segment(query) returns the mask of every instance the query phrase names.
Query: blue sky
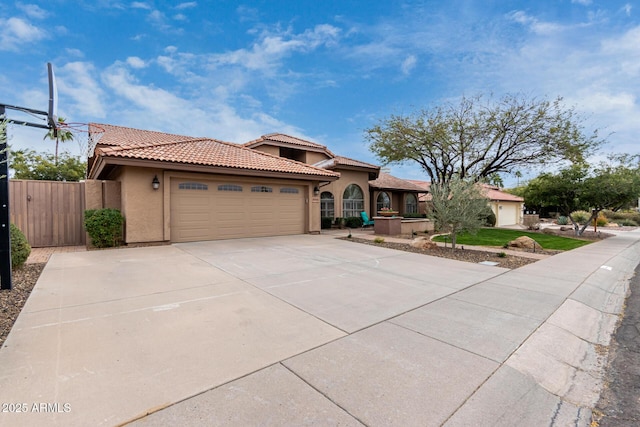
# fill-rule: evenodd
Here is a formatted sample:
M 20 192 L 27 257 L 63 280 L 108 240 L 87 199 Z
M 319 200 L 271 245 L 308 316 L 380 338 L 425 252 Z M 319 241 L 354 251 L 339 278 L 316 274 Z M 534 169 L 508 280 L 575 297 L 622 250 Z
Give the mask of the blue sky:
M 587 125 L 609 134 L 606 151 L 640 153 L 640 1 L 588 0 L 494 1 L 490 0 L 408 1 L 283 0 L 242 2 L 221 0 L 181 2 L 96 0 L 53 0 L 38 2 L 5 2 L 0 10 L 0 103 L 46 110 L 48 94 L 46 62 L 54 63 L 59 93 L 59 114 L 71 122 L 97 122 L 211 138 L 242 143 L 271 132 L 283 132 L 327 145 L 334 153 L 374 163 L 380 163 L 369 151 L 362 131 L 391 114 L 405 114 L 465 95 L 519 93 L 542 98 L 563 97 L 567 106 L 574 106 L 587 117 Z M 11 147 L 51 151 L 54 143 L 42 140 L 43 131 L 10 126 Z M 425 174 L 411 164 L 391 167 L 391 172 L 398 177 L 424 179 Z M 69 142 L 64 147 L 76 155 L 81 150 L 81 143 Z M 505 174 L 504 181 L 508 185 L 516 179 Z M 11 118 L 24 118 L 11 112 Z

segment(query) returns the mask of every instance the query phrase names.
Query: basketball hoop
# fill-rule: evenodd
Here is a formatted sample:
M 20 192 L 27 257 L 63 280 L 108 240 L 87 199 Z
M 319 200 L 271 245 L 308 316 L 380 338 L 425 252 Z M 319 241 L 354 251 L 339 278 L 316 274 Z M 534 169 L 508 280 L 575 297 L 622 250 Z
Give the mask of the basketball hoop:
M 57 86 L 56 82 L 52 64 L 47 62 L 48 79 L 49 87 L 49 98 L 47 115 L 47 119 L 49 126 L 53 129 L 55 135 L 55 130 L 58 126 L 58 99 Z
M 67 130 L 73 133 L 77 132 L 82 133 L 94 133 L 99 134 L 105 132 L 105 129 L 99 126 L 98 125 L 78 122 L 72 122 L 68 123 L 64 122 L 57 122 L 56 127 L 60 130 Z M 91 125 L 91 129 L 89 128 Z

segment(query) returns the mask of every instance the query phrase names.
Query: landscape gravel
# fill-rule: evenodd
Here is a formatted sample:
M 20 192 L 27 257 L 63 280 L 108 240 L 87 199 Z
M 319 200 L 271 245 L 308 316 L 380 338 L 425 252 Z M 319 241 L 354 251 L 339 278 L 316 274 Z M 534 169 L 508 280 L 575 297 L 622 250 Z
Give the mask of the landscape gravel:
M 46 264 L 47 263 L 37 263 L 33 264 L 25 264 L 23 267 L 13 270 L 12 277 L 12 282 L 13 286 L 11 290 L 0 290 L 0 347 L 2 347 L 14 323 L 27 300 L 40 275 Z

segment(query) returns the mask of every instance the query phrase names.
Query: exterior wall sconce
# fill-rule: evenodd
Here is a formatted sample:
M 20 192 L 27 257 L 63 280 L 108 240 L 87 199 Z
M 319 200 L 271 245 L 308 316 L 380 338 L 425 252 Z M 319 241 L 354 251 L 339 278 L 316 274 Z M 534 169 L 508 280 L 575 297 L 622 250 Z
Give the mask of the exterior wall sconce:
M 152 186 L 154 190 L 158 190 L 160 186 L 160 183 L 158 179 L 157 175 L 155 175 L 152 181 Z
M 313 194 L 316 196 L 318 196 L 320 192 L 319 188 L 316 185 L 313 190 Z

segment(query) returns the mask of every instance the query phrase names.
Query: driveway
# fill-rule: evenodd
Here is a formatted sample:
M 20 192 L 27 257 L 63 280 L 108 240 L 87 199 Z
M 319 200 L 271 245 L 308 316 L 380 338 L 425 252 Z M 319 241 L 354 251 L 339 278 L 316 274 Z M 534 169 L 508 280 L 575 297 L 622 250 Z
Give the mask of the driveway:
M 182 244 L 168 246 L 56 254 L 51 259 L 0 353 L 0 402 L 19 404 L 1 408 L 0 425 L 320 425 L 496 425 L 587 424 L 601 387 L 603 356 L 628 289 L 628 280 L 640 259 L 639 233 L 631 232 L 511 271 L 495 267 L 465 263 L 309 235 Z

